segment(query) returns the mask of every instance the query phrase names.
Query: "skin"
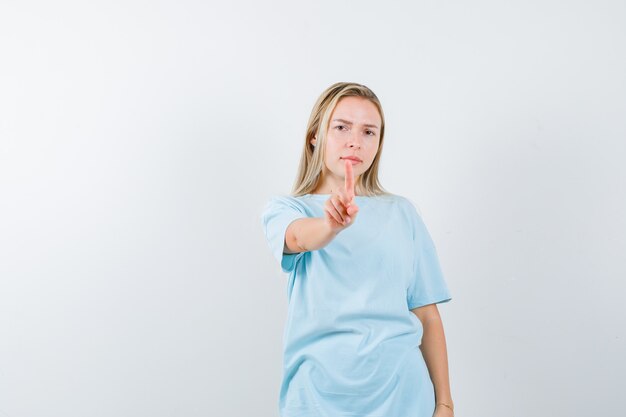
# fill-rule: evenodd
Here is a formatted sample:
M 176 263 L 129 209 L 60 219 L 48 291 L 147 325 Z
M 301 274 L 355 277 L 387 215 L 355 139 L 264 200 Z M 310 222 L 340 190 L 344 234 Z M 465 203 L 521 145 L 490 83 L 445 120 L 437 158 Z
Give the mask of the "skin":
M 356 205 L 351 203 L 354 196 L 354 179 L 351 162 L 345 161 L 344 165 L 345 173 L 345 182 L 344 186 L 346 191 L 339 194 L 333 194 L 325 203 L 325 215 L 323 218 L 313 217 L 309 217 L 298 219 L 290 223 L 285 234 L 285 241 L 283 252 L 289 254 L 320 249 L 326 246 L 339 232 L 347 227 L 354 222 L 358 208 Z
M 285 254 L 319 249 L 327 245 L 340 232 L 354 223 L 358 212 L 358 207 L 354 201 L 356 181 L 371 165 L 378 150 L 381 119 L 376 106 L 367 99 L 359 97 L 344 97 L 338 103 L 331 116 L 328 130 L 324 163 L 320 184 L 312 194 L 329 194 L 329 199 L 324 203 L 325 218 L 305 218 L 296 220 L 288 226 L 285 241 Z M 423 335 L 420 347 L 434 386 L 436 401 L 445 403 L 453 407 L 450 390 L 446 342 L 441 318 L 435 303 L 410 310 L 423 324 Z M 445 406 L 437 405 L 433 417 L 452 417 L 454 412 Z M 355 155 L 363 161 L 355 164 L 342 157 Z M 318 142 L 316 137 L 310 141 L 314 145 Z
M 436 304 L 432 304 L 409 310 L 421 320 L 423 327 L 423 335 L 420 347 L 434 387 L 436 403 L 444 403 L 449 405 L 454 409 L 450 388 L 446 341 L 442 321 Z M 437 405 L 433 417 L 453 417 L 454 413 L 450 408 L 441 405 Z
M 329 198 L 325 203 L 325 213 L 326 221 L 331 230 L 337 233 L 353 223 L 358 207 L 354 202 L 355 190 L 355 183 L 361 175 L 371 166 L 378 150 L 380 139 L 380 128 L 382 121 L 377 108 L 372 102 L 365 98 L 359 97 L 343 97 L 337 104 L 331 115 L 326 137 L 326 143 L 324 159 L 324 165 L 321 175 L 320 183 L 313 194 L 330 194 Z M 361 162 L 352 162 L 343 157 L 354 156 L 361 158 Z M 317 137 L 310 140 L 313 145 L 317 145 Z
M 326 137 L 326 146 L 324 158 L 324 167 L 322 171 L 320 183 L 313 194 L 331 194 L 335 192 L 345 191 L 344 185 L 345 179 L 344 156 L 357 156 L 363 161 L 353 165 L 353 169 L 355 180 L 370 167 L 378 150 L 380 139 L 381 118 L 377 108 L 370 100 L 360 97 L 343 97 L 337 104 L 331 115 Z M 317 145 L 317 137 L 310 140 L 313 145 Z

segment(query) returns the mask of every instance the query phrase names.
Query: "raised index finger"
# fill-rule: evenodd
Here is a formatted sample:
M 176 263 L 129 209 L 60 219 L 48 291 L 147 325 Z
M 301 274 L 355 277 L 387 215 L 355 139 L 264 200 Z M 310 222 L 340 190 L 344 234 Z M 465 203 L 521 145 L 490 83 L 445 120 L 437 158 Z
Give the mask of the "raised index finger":
M 352 200 L 355 194 L 354 189 L 354 182 L 353 169 L 351 160 L 347 159 L 345 161 L 345 188 L 347 195 L 348 201 Z

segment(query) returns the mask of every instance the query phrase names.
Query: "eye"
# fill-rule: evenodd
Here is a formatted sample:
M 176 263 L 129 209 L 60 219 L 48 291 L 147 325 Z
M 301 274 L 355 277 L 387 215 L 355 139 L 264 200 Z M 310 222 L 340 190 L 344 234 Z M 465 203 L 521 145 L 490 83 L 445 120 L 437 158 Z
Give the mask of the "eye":
M 376 134 L 372 131 L 370 130 L 367 131 L 368 135 L 373 136 Z
M 340 125 L 339 125 L 335 127 L 336 129 L 341 130 L 340 128 L 344 128 L 346 126 Z

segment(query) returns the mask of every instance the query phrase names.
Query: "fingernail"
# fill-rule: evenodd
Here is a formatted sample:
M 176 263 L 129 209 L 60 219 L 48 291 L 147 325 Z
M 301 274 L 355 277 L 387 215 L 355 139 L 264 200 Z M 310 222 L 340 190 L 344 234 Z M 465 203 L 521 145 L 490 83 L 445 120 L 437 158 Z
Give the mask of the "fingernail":
M 350 217 L 346 217 L 347 222 L 350 222 Z

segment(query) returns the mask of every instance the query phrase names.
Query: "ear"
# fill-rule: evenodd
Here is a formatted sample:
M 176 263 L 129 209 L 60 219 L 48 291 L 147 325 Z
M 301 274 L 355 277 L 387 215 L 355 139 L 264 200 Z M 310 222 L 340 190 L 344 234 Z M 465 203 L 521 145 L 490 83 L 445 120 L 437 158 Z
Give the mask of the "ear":
M 310 143 L 314 146 L 316 146 L 316 142 L 317 140 L 316 136 L 310 140 Z

